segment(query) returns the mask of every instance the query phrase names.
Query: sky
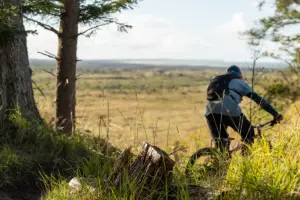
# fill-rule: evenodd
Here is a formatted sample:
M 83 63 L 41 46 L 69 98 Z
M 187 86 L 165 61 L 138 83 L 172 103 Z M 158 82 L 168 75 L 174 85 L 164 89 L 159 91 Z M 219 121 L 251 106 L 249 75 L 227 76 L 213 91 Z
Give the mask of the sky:
M 134 9 L 121 13 L 117 18 L 122 22 L 126 22 L 134 26 L 128 33 L 118 32 L 117 27 L 112 25 L 103 28 L 90 38 L 80 37 L 78 43 L 78 59 L 129 59 L 196 59 L 232 61 L 245 61 L 251 59 L 252 53 L 247 44 L 246 38 L 242 37 L 239 33 L 252 27 L 255 21 L 261 17 L 269 15 L 273 12 L 270 6 L 261 11 L 257 8 L 257 0 L 216 0 L 212 1 L 206 0 L 143 0 Z M 39 35 L 32 35 L 28 36 L 28 50 L 30 58 L 48 58 L 36 52 L 42 52 L 46 51 L 56 54 L 57 50 L 57 38 L 54 34 L 39 27 L 32 27 L 37 29 Z

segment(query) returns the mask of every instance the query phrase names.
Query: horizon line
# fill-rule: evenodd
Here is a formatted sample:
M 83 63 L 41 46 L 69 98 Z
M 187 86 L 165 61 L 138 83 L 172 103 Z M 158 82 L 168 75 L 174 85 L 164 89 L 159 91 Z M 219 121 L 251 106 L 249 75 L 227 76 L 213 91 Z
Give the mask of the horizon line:
M 146 60 L 153 61 L 195 61 L 205 61 L 224 62 L 226 63 L 231 62 L 237 62 L 241 63 L 242 62 L 248 62 L 253 60 L 251 59 L 242 61 L 240 60 L 232 60 L 214 59 L 200 59 L 194 58 L 196 59 L 190 58 L 88 58 L 86 59 L 82 58 L 80 62 L 89 61 L 148 61 Z M 257 62 L 277 63 L 284 63 L 283 61 L 279 61 L 279 60 L 274 59 L 272 60 L 263 60 L 259 61 L 259 59 Z M 52 61 L 57 62 L 53 59 L 49 58 L 30 58 L 29 56 L 29 60 L 35 60 L 48 61 Z

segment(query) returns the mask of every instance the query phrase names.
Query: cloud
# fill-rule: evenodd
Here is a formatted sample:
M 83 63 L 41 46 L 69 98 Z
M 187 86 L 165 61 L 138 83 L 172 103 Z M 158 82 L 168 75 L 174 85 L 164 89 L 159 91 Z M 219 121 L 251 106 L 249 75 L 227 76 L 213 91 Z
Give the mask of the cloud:
M 246 38 L 241 37 L 240 33 L 247 29 L 247 25 L 244 19 L 244 16 L 242 12 L 236 12 L 232 14 L 230 19 L 221 23 L 213 28 L 212 29 L 206 39 L 211 42 L 212 47 L 213 51 L 206 51 L 205 53 L 209 53 L 214 55 L 216 57 L 227 61 L 234 60 L 244 59 L 249 55 Z
M 247 2 L 250 6 L 254 7 L 258 7 L 260 3 L 260 1 L 258 0 L 247 0 Z
M 245 31 L 247 28 L 244 18 L 243 13 L 241 12 L 237 12 L 233 14 L 231 20 L 224 23 L 216 27 L 215 30 L 218 33 L 224 34 L 225 33 L 237 33 L 243 31 Z
M 129 30 L 128 33 L 122 33 L 117 31 L 117 27 L 113 25 L 107 26 L 97 32 L 97 34 L 89 38 L 80 37 L 78 43 L 78 59 L 98 59 L 121 58 L 154 58 L 195 59 L 231 59 L 243 57 L 248 54 L 245 51 L 245 41 L 238 40 L 238 32 L 246 28 L 242 13 L 234 13 L 229 21 L 219 25 L 215 28 L 209 29 L 196 25 L 191 29 L 185 29 L 174 21 L 166 20 L 168 19 L 148 14 L 143 14 L 127 16 L 122 16 L 122 22 L 126 22 L 133 25 L 133 29 Z M 38 51 L 48 51 L 54 54 L 57 54 L 57 39 L 54 34 L 38 27 L 39 36 L 28 36 L 28 44 L 29 56 L 32 58 L 46 58 L 36 52 Z
M 122 17 L 122 21 L 126 21 L 133 26 L 133 29 L 129 30 L 128 33 L 118 32 L 117 27 L 112 25 L 99 30 L 97 34 L 89 38 L 80 37 L 78 43 L 78 57 L 85 59 L 108 58 L 157 58 L 161 57 L 182 58 L 197 56 L 199 51 L 206 50 L 212 45 L 198 34 L 189 32 L 178 27 L 172 21 L 146 14 L 142 15 L 131 17 Z M 37 28 L 40 34 L 37 36 L 28 36 L 28 47 L 31 58 L 36 57 L 43 58 L 43 56 L 38 54 L 37 51 L 49 51 L 52 53 L 56 54 L 57 48 L 57 39 L 54 34 L 40 28 Z M 84 29 L 82 26 L 80 29 Z

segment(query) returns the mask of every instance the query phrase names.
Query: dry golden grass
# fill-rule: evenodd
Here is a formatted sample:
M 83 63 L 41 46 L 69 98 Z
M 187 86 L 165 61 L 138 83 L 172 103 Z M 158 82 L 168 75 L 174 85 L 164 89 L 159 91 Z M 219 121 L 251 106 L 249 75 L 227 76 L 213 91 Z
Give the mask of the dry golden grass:
M 187 152 L 191 153 L 197 148 L 211 145 L 211 138 L 204 119 L 206 87 L 210 78 L 219 72 L 212 70 L 194 70 L 168 71 L 162 72 L 158 70 L 133 70 L 129 71 L 115 70 L 109 70 L 104 73 L 83 73 L 77 83 L 77 128 L 85 131 L 90 134 L 99 135 L 104 138 L 108 137 L 111 142 L 119 147 L 124 148 L 132 145 L 139 146 L 141 142 L 146 140 L 161 147 L 170 151 L 181 146 L 188 146 Z M 55 109 L 55 78 L 46 72 L 35 73 L 33 78 L 45 95 L 44 97 L 38 90 L 35 90 L 36 99 L 41 113 L 49 122 L 54 115 Z M 237 133 L 232 136 L 238 137 Z

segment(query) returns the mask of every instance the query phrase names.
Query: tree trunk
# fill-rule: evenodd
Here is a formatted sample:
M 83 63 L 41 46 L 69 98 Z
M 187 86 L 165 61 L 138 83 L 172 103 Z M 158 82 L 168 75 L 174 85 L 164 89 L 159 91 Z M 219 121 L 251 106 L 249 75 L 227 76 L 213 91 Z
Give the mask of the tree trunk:
M 12 15 L 8 16 L 12 26 L 6 31 L 0 33 L 0 127 L 2 127 L 6 121 L 7 117 L 11 112 L 11 111 L 18 110 L 23 117 L 32 119 L 34 118 L 40 120 L 40 115 L 36 106 L 33 93 L 31 76 L 32 74 L 29 65 L 26 36 L 23 21 L 23 14 L 20 10 L 15 16 Z M 20 0 L 15 0 L 11 1 L 7 1 L 7 8 L 13 6 L 20 7 Z M 11 27 L 15 27 L 12 30 Z
M 56 125 L 57 129 L 63 132 L 68 133 L 72 133 L 72 131 L 75 119 L 75 100 L 76 80 L 77 44 L 78 25 L 79 7 L 79 0 L 64 0 L 63 2 L 64 8 L 61 13 L 60 26 L 58 42 L 57 70 L 57 81 L 56 104 Z

